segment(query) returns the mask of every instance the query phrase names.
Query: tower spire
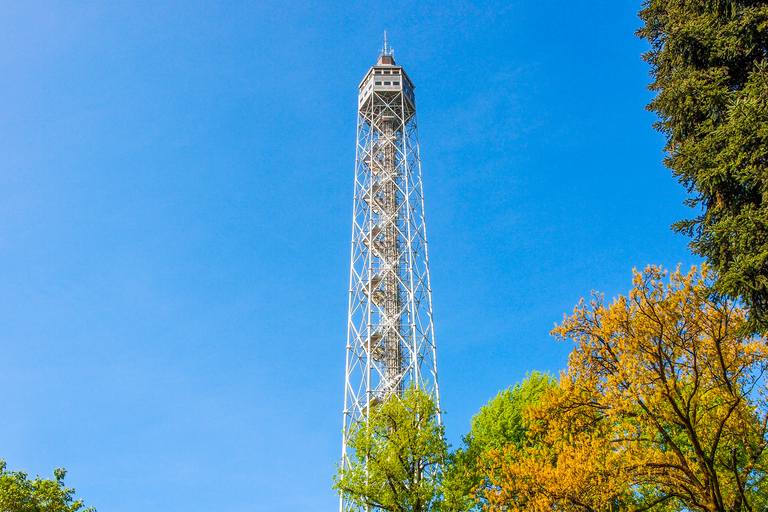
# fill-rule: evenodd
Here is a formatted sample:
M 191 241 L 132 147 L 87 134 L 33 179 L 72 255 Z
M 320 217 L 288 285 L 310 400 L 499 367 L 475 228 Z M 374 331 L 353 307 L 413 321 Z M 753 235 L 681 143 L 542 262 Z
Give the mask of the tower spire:
M 395 65 L 394 56 L 394 49 L 389 46 L 387 38 L 386 29 L 384 32 L 384 43 L 383 48 L 379 51 L 380 54 L 377 63 L 379 65 Z
M 380 56 L 389 56 L 394 57 L 394 49 L 389 46 L 388 43 L 386 30 L 384 30 L 384 44 L 383 48 L 380 53 Z

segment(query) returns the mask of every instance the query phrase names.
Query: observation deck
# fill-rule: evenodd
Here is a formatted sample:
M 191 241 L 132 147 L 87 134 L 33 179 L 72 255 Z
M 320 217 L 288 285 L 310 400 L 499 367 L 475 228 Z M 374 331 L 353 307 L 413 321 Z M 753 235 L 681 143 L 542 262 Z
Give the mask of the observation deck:
M 394 93 L 402 92 L 405 100 L 407 100 L 409 109 L 415 109 L 415 98 L 414 91 L 415 87 L 401 66 L 396 66 L 393 55 L 383 55 L 378 58 L 377 64 L 371 68 L 359 86 L 358 108 L 362 108 L 371 99 L 374 92 L 381 94 Z

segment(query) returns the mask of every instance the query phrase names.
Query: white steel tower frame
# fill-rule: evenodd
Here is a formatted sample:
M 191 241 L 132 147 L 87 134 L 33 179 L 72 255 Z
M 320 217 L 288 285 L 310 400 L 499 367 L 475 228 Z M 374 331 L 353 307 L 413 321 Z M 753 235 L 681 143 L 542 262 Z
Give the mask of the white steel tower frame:
M 395 65 L 392 51 L 387 49 L 385 39 L 385 47 L 376 65 L 372 67 L 359 86 L 357 134 L 346 367 L 342 465 L 346 467 L 348 454 L 347 435 L 354 423 L 368 420 L 370 410 L 391 394 L 404 392 L 411 385 L 429 392 L 440 412 L 436 356 L 418 139 L 414 87 L 403 68 Z M 342 497 L 340 509 L 344 512 L 353 509 Z

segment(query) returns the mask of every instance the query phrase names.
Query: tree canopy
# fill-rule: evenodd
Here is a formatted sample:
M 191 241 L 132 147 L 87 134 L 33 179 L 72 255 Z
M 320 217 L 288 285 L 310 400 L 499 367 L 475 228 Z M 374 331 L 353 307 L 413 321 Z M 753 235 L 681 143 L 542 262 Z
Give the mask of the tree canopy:
M 491 475 L 488 510 L 691 510 L 727 512 L 763 510 L 768 506 L 766 444 L 767 409 L 761 393 L 765 391 L 764 373 L 768 368 L 768 349 L 764 339 L 744 335 L 745 312 L 735 302 L 709 293 L 711 271 L 693 269 L 686 275 L 651 267 L 634 276 L 634 287 L 626 298 L 621 296 L 608 306 L 599 295 L 586 304 L 583 300 L 553 333 L 561 339 L 576 343 L 558 387 L 548 390 L 540 404 L 523 411 L 528 421 L 527 441 L 492 451 L 486 464 L 497 469 Z
M 470 431 L 463 439 L 462 446 L 450 454 L 444 477 L 444 510 L 451 511 L 482 510 L 486 489 L 485 484 L 491 480 L 487 469 L 481 462 L 491 449 L 499 449 L 511 445 L 521 445 L 526 440 L 526 427 L 523 416 L 523 410 L 529 406 L 537 404 L 546 390 L 555 386 L 556 382 L 547 374 L 534 371 L 527 375 L 521 383 L 501 392 L 486 405 L 472 418 Z
M 446 459 L 447 449 L 434 400 L 427 392 L 419 388 L 411 388 L 400 394 L 391 394 L 381 403 L 371 410 L 370 417 L 354 426 L 348 437 L 348 446 L 352 452 L 339 465 L 334 485 L 340 495 L 361 509 L 370 509 L 391 512 L 430 512 L 438 510 L 441 502 L 441 490 L 440 470 Z
M 674 224 L 675 229 L 692 237 L 691 248 L 697 254 L 705 258 L 720 275 L 715 289 L 747 303 L 757 328 L 768 329 L 768 151 L 768 2 L 744 0 L 646 0 L 639 15 L 644 24 L 636 33 L 649 42 L 651 48 L 643 57 L 650 64 L 653 81 L 648 88 L 658 93 L 648 107 L 660 117 L 655 127 L 665 135 L 667 156 L 663 161 L 689 192 L 688 205 L 700 208 L 698 216 Z
M 74 500 L 75 489 L 64 487 L 65 469 L 61 468 L 54 470 L 54 479 L 43 479 L 37 476 L 34 480 L 30 480 L 25 472 L 19 471 L 6 471 L 7 466 L 5 460 L 0 460 L 0 511 L 8 512 L 96 512 L 95 507 L 84 508 L 82 500 Z

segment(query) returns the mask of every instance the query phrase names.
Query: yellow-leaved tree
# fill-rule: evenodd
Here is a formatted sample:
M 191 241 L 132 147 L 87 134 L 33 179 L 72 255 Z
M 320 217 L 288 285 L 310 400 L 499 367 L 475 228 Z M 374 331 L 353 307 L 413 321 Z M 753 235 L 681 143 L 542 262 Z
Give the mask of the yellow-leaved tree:
M 711 274 L 707 268 L 694 268 L 686 275 L 650 267 L 634 275 L 634 289 L 607 306 L 598 294 L 589 302 L 582 301 L 553 333 L 561 340 L 574 340 L 575 347 L 559 386 L 548 391 L 540 405 L 528 408 L 524 414 L 529 423 L 527 443 L 495 450 L 488 459 L 490 478 L 484 496 L 489 511 L 535 510 L 542 511 L 694 510 L 715 512 L 762 511 L 768 506 L 765 387 L 764 374 L 768 366 L 768 351 L 765 340 L 746 333 L 744 310 L 732 301 L 710 294 Z

